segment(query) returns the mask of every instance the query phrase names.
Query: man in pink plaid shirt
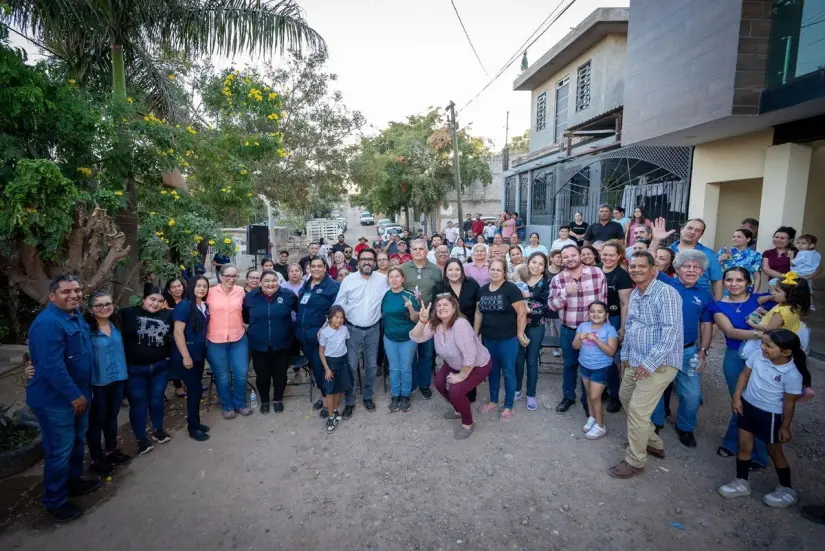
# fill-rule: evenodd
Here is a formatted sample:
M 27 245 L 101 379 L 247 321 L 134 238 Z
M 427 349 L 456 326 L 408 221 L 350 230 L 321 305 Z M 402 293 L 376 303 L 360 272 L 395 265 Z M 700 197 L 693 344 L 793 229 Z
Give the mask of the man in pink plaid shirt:
M 578 326 L 588 320 L 588 309 L 590 304 L 596 301 L 607 302 L 607 288 L 606 279 L 602 271 L 596 267 L 585 266 L 581 262 L 579 250 L 576 246 L 568 245 L 562 249 L 561 254 L 565 269 L 552 279 L 549 300 L 549 308 L 558 312 L 561 321 L 560 344 L 563 356 L 563 398 L 555 409 L 560 413 L 566 412 L 575 402 L 575 392 L 578 373 L 578 352 L 572 345 Z M 587 401 L 583 386 L 581 399 L 587 415 Z

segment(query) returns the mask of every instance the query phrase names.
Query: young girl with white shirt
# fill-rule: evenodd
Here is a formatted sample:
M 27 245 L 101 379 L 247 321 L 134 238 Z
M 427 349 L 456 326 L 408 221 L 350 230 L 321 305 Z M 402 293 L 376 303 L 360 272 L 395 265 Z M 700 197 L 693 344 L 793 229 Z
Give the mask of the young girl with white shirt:
M 333 305 L 329 310 L 327 324 L 318 332 L 319 356 L 325 372 L 325 390 L 327 394 L 327 406 L 330 411 L 330 415 L 325 422 L 326 432 L 333 432 L 337 426 L 343 419 L 339 412 L 338 407 L 345 392 L 351 389 L 353 385 L 353 380 L 347 357 L 347 341 L 350 335 L 345 323 L 345 311 L 340 305 Z
M 796 503 L 797 497 L 791 483 L 790 467 L 783 451 L 782 445 L 791 441 L 790 427 L 796 403 L 803 395 L 803 388 L 810 387 L 811 379 L 807 366 L 806 357 L 797 334 L 785 329 L 779 329 L 762 336 L 761 350 L 754 352 L 747 361 L 745 367 L 739 377 L 733 397 L 732 408 L 738 415 L 738 450 L 736 460 L 736 477 L 732 482 L 718 488 L 718 493 L 726 498 L 731 498 L 750 495 L 751 491 L 748 482 L 754 438 L 758 438 L 767 444 L 768 454 L 773 462 L 779 481 L 777 489 L 763 497 L 763 502 L 770 507 L 783 508 Z

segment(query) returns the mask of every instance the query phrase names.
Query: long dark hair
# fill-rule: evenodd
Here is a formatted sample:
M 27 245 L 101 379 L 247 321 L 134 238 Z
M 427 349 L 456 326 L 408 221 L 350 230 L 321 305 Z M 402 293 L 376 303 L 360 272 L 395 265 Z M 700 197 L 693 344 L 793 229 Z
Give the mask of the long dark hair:
M 811 376 L 807 366 L 807 360 L 806 355 L 801 345 L 801 342 L 797 334 L 787 329 L 778 329 L 768 334 L 771 340 L 782 350 L 791 350 L 793 361 L 803 378 L 803 387 L 811 387 Z
M 537 257 L 541 257 L 544 262 L 544 270 L 543 277 L 546 279 L 551 279 L 550 265 L 550 261 L 546 255 L 539 251 L 537 251 L 530 254 L 527 260 L 528 269 L 529 271 L 529 265 L 533 258 Z
M 791 310 L 800 315 L 806 315 L 810 309 L 811 298 L 810 293 L 810 288 L 806 279 L 798 278 L 794 284 L 785 283 L 781 281 L 776 285 L 786 294 L 787 299 L 787 303 L 791 308 Z
M 461 278 L 462 284 L 465 279 L 466 281 L 466 275 L 462 263 L 459 259 L 455 258 L 449 258 L 444 267 L 443 272 L 443 280 L 445 283 L 445 289 L 449 285 L 448 280 L 446 274 L 447 268 L 452 264 L 458 265 L 461 272 Z
M 84 318 L 90 326 L 91 333 L 96 333 L 99 329 L 99 325 L 97 319 L 92 310 L 92 305 L 95 299 L 104 296 L 112 298 L 110 294 L 102 291 L 97 291 L 88 298 L 88 307 L 84 314 Z M 120 329 L 120 316 L 118 307 L 113 302 L 113 312 L 109 319 L 109 323 Z
M 202 275 L 190 280 L 190 285 L 187 285 L 185 291 L 185 299 L 190 302 L 190 313 L 187 325 L 191 326 L 192 331 L 196 334 L 200 333 L 204 328 L 204 321 L 201 313 L 197 305 L 197 299 L 194 293 L 197 282 L 201 280 L 205 281 L 208 289 L 210 285 L 208 279 Z M 206 301 L 206 296 L 202 300 Z
M 739 272 L 743 276 L 749 286 L 752 282 L 752 277 L 749 271 L 745 268 L 741 266 L 734 266 L 727 269 L 723 272 L 723 279 L 722 277 L 723 282 L 729 272 Z
M 162 294 L 166 302 L 168 307 L 172 309 L 175 307 L 176 303 L 175 299 L 171 294 L 170 289 L 171 285 L 176 281 L 180 282 L 184 289 L 184 293 L 181 299 L 182 301 L 187 295 L 187 286 L 183 279 L 179 278 L 173 278 L 166 282 Z

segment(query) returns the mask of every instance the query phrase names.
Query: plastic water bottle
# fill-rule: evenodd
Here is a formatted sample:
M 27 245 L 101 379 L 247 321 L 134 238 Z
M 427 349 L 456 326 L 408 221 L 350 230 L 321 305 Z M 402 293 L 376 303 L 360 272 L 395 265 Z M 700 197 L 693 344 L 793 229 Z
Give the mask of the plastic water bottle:
M 695 377 L 697 374 L 696 370 L 699 362 L 698 354 L 694 354 L 690 359 L 688 363 L 688 368 L 687 366 L 686 374 L 690 377 Z
M 258 404 L 258 400 L 256 392 L 253 389 L 250 394 L 250 400 L 251 408 L 257 408 Z

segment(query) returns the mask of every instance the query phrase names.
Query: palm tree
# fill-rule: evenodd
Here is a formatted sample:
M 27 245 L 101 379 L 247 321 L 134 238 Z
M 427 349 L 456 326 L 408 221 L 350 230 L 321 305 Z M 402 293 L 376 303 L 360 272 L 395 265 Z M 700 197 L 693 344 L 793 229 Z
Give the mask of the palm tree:
M 111 78 L 114 95 L 124 101 L 127 97 L 127 84 L 146 93 L 148 107 L 174 120 L 178 114 L 172 97 L 166 58 L 169 52 L 181 53 L 185 57 L 217 54 L 231 56 L 242 52 L 264 56 L 283 52 L 286 48 L 299 50 L 306 46 L 313 51 L 325 51 L 325 41 L 305 21 L 301 8 L 292 0 L 271 1 L 267 0 L 3 0 L 12 9 L 3 18 L 20 33 L 31 37 L 54 55 L 61 58 L 77 80 L 99 84 Z M 137 228 L 137 189 L 134 177 L 127 177 L 125 184 L 130 206 L 118 215 L 118 225 L 126 235 L 133 267 L 138 265 Z M 128 281 L 120 280 L 136 292 L 139 274 L 133 269 Z

